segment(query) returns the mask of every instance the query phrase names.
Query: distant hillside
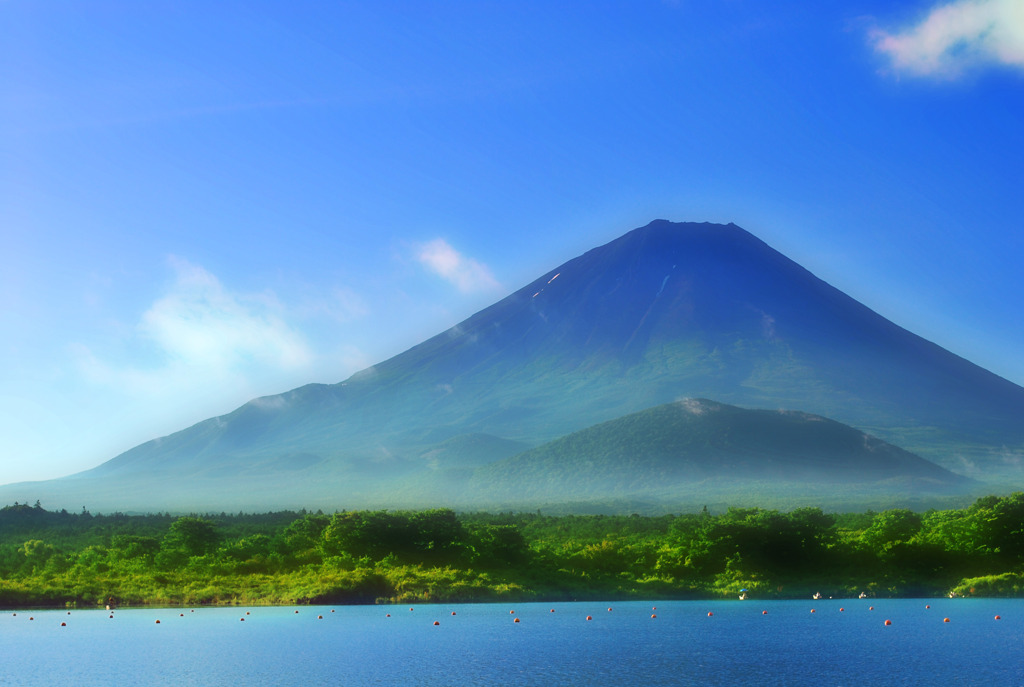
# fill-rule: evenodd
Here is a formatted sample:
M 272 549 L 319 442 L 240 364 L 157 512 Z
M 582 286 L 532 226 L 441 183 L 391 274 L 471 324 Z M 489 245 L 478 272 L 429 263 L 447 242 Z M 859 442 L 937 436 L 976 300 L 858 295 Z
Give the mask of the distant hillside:
M 801 483 L 834 489 L 873 489 L 946 492 L 966 486 L 969 481 L 921 458 L 850 427 L 819 416 L 793 411 L 748 410 L 703 399 L 686 399 L 602 423 L 478 469 L 468 483 L 467 493 L 485 495 L 496 500 L 521 499 L 527 501 L 616 498 L 688 493 L 697 488 L 761 485 L 787 488 Z
M 1002 485 L 1024 484 L 1024 390 L 895 325 L 829 285 L 736 225 L 678 224 L 658 220 L 554 268 L 526 286 L 448 330 L 337 385 L 315 384 L 253 401 L 228 414 L 138 446 L 89 471 L 61 480 L 0 487 L 0 503 L 41 499 L 47 507 L 110 509 L 263 509 L 281 507 L 398 507 L 409 483 L 427 484 L 445 469 L 467 471 L 583 429 L 685 397 L 706 398 L 747 408 L 796 408 L 847 424 L 955 471 Z

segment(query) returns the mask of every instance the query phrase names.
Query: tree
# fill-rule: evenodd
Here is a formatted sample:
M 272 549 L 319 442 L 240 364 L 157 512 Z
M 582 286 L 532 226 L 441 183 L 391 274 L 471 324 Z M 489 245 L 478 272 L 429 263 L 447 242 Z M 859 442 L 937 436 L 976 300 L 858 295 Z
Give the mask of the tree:
M 447 509 L 433 509 L 414 513 L 408 520 L 413 536 L 412 546 L 414 554 L 421 562 L 451 564 L 460 563 L 466 558 L 468 551 L 466 530 L 454 511 Z
M 527 562 L 529 555 L 529 548 L 522 534 L 516 525 L 488 525 L 480 526 L 474 530 L 474 547 L 476 551 L 478 563 L 484 567 L 502 567 L 517 566 Z
M 189 556 L 199 556 L 213 552 L 216 548 L 219 538 L 214 523 L 207 520 L 194 517 L 181 517 L 171 523 L 169 530 L 164 537 L 162 546 L 165 550 L 182 552 Z
M 402 524 L 399 518 L 384 511 L 349 511 L 334 514 L 324 531 L 322 545 L 325 555 L 335 555 L 348 554 L 354 558 L 369 557 L 378 561 L 389 553 L 394 553 L 404 536 L 399 536 L 396 530 L 407 529 L 407 520 Z
M 1016 562 L 1024 558 L 1024 493 L 1016 492 L 1003 498 L 991 499 L 983 506 L 981 499 L 973 509 L 981 516 L 980 526 L 985 540 L 998 552 L 999 556 L 1009 563 Z
M 112 536 L 110 550 L 116 557 L 127 559 L 138 558 L 151 558 L 160 550 L 160 541 L 153 537 L 137 535 L 124 534 Z
M 390 554 L 405 562 L 452 564 L 463 561 L 469 552 L 467 532 L 455 512 L 447 508 L 415 512 L 359 511 L 336 513 L 324 530 L 322 546 L 325 555 L 346 554 L 355 558 L 367 557 L 379 561 Z
M 49 558 L 56 553 L 55 547 L 41 540 L 36 539 L 23 542 L 21 549 L 21 553 L 23 554 L 30 569 L 43 566 Z
M 271 552 L 271 538 L 264 534 L 258 533 L 238 540 L 230 545 L 226 550 L 227 555 L 238 560 L 245 560 L 253 558 L 257 556 L 268 556 Z
M 302 517 L 291 522 L 285 529 L 279 540 L 279 553 L 296 558 L 308 559 L 311 555 L 319 555 L 316 551 L 321 543 L 324 532 L 331 520 L 324 514 L 307 514 Z
M 919 514 L 907 509 L 891 509 L 877 514 L 869 527 L 861 534 L 861 541 L 880 555 L 900 543 L 909 542 L 920 530 L 922 526 L 922 518 Z

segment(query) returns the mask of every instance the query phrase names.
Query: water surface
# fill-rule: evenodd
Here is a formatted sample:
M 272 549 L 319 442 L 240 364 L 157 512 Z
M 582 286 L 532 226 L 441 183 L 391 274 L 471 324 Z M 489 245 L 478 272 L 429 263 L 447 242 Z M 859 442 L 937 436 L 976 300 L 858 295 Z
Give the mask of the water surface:
M 848 600 L 814 601 L 707 601 L 662 602 L 377 606 L 121 609 L 111 615 L 102 611 L 6 611 L 0 614 L 0 684 L 5 685 L 421 685 L 813 685 L 1024 684 L 1020 645 L 1024 635 L 1024 600 Z

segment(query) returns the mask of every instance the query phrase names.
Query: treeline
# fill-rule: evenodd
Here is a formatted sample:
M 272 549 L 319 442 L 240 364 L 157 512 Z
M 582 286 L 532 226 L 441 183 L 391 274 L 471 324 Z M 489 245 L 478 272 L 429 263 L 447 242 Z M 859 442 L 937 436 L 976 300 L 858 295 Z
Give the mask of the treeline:
M 284 512 L 263 514 L 139 515 L 50 512 L 41 507 L 18 504 L 0 509 L 0 606 L 56 605 L 371 603 L 376 602 L 728 597 L 745 592 L 752 598 L 803 597 L 818 591 L 828 596 L 930 596 L 947 594 L 1003 596 L 1024 594 L 1024 493 L 986 497 L 963 509 L 916 512 L 902 509 L 852 514 L 830 514 L 813 507 L 786 511 L 735 507 L 722 514 L 700 513 L 663 516 L 547 516 L 536 513 L 459 513 L 446 509 L 418 511 Z

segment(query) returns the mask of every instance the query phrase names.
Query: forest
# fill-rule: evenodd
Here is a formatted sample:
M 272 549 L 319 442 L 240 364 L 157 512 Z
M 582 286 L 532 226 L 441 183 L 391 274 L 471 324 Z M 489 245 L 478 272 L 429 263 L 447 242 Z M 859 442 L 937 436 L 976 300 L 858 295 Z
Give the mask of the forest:
M 459 513 L 449 509 L 402 511 L 281 512 L 258 514 L 131 515 L 53 512 L 36 505 L 16 504 L 0 508 L 0 607 L 54 606 L 462 602 L 530 600 L 737 598 L 743 589 L 749 598 L 798 598 L 820 593 L 826 596 L 1024 596 L 1024 492 L 986 497 L 965 508 L 919 512 L 903 509 L 856 513 L 828 513 L 814 507 L 788 511 L 733 507 L 722 513 L 702 512 L 661 516 L 561 515 L 534 513 Z

